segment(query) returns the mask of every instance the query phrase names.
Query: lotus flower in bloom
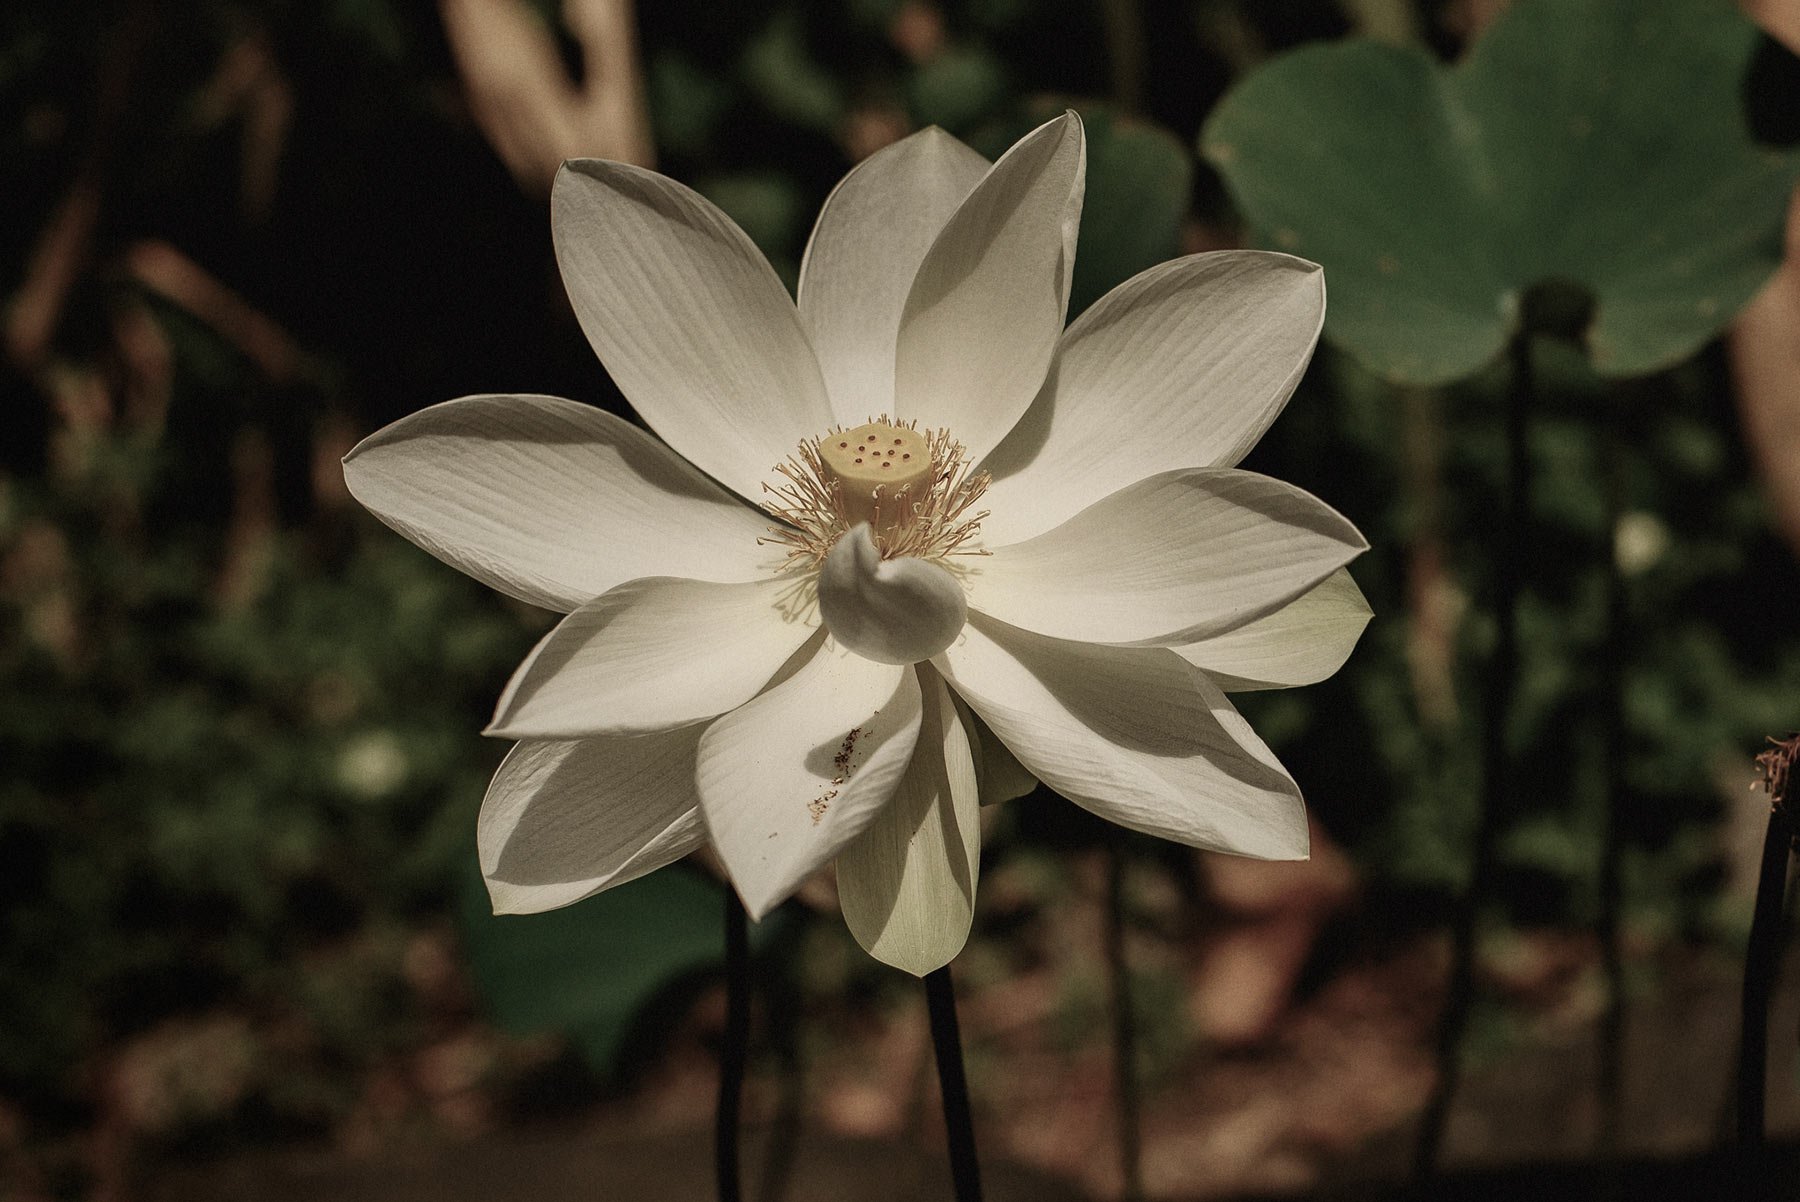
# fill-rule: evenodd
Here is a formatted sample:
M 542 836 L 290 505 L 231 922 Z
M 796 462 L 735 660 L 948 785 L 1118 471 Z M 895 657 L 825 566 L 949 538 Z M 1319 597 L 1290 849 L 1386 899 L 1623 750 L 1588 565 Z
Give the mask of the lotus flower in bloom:
M 1032 775 L 1105 819 L 1194 846 L 1281 860 L 1307 855 L 1307 826 L 1298 787 L 1228 702 L 1225 690 L 1304 684 L 1331 674 L 1349 653 L 1369 614 L 1343 566 L 1366 547 L 1351 523 L 1302 490 L 1233 467 L 1280 411 L 1311 357 L 1325 303 L 1320 268 L 1287 255 L 1233 251 L 1174 260 L 1127 281 L 1063 330 L 1084 182 L 1084 133 L 1073 112 L 1035 129 L 994 164 L 935 128 L 883 149 L 853 170 L 827 198 L 803 260 L 796 303 L 739 227 L 694 191 L 654 173 L 608 161 L 568 162 L 552 193 L 555 251 L 576 315 L 601 360 L 656 437 L 593 407 L 543 396 L 475 396 L 430 407 L 369 437 L 345 459 L 350 489 L 369 510 L 431 553 L 509 595 L 566 614 L 510 680 L 488 733 L 518 740 L 489 788 L 478 825 L 481 862 L 497 911 L 528 912 L 562 906 L 665 865 L 710 841 L 751 914 L 761 916 L 834 860 L 844 917 L 864 948 L 920 975 L 953 958 L 969 930 L 979 863 L 978 803 L 1025 791 Z

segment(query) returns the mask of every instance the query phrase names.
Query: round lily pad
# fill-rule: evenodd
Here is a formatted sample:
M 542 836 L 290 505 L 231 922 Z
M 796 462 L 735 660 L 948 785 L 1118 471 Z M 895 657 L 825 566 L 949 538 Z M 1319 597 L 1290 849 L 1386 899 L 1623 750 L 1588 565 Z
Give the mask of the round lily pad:
M 1579 337 L 1596 371 L 1613 377 L 1650 373 L 1686 358 L 1727 323 L 1779 262 L 1782 218 L 1795 177 L 1796 156 L 1755 142 L 1746 125 L 1741 90 L 1758 32 L 1724 0 L 1518 0 L 1454 67 L 1419 49 L 1356 41 L 1302 48 L 1255 72 L 1221 102 L 1202 133 L 1202 152 L 1222 171 L 1243 213 L 1269 245 L 1322 262 L 1332 294 L 1325 334 L 1389 380 L 1441 383 L 1470 375 L 1495 357 L 1525 318 L 1528 294 L 1585 292 Z
M 595 1069 L 611 1068 L 633 1023 L 666 989 L 684 977 L 713 968 L 723 957 L 721 886 L 696 872 L 670 867 L 567 907 L 539 914 L 497 916 L 489 912 L 487 891 L 478 874 L 471 874 L 462 893 L 461 927 L 475 982 L 491 1018 L 504 1030 L 521 1037 L 553 1032 L 566 1035 Z

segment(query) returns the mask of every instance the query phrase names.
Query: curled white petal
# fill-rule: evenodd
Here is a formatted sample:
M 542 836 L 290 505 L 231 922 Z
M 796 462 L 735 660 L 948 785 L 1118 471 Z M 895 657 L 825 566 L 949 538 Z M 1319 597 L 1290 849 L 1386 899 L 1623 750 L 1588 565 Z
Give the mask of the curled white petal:
M 495 913 L 534 913 L 561 907 L 644 875 L 678 859 L 706 842 L 693 773 L 701 727 L 688 728 L 636 737 L 520 742 L 507 756 L 492 781 L 481 807 L 477 835 L 480 861 Z
M 829 424 L 832 414 L 819 367 L 784 285 L 745 233 L 712 202 L 671 179 L 628 164 L 578 158 L 564 164 L 553 185 L 551 214 L 556 256 L 575 315 L 607 371 L 649 426 L 689 462 L 754 503 L 760 500 L 768 471 L 806 437 Z
M 766 522 L 661 443 L 618 417 L 578 402 L 536 395 L 484 395 L 444 402 L 400 419 L 365 439 L 344 458 L 345 479 L 353 496 L 381 520 L 438 558 L 509 596 L 565 614 L 625 581 L 647 576 L 670 576 L 712 581 L 749 581 L 767 576 L 770 556 L 756 542 Z
M 680 727 L 728 711 L 757 695 L 817 628 L 793 614 L 783 598 L 790 585 L 778 578 L 735 585 L 652 577 L 625 583 L 574 611 L 545 636 L 518 668 L 499 701 L 488 734 L 513 738 L 549 739 L 638 734 Z
M 896 345 L 902 309 L 924 255 L 955 210 L 989 170 L 989 161 L 941 129 L 931 126 L 876 152 L 845 176 L 824 203 L 801 265 L 797 299 L 800 320 L 815 350 L 837 420 L 847 426 L 865 421 L 871 414 L 893 412 Z
M 752 918 L 760 919 L 859 836 L 893 797 L 920 735 L 922 707 L 916 671 L 873 663 L 826 640 L 793 675 L 709 725 L 701 736 L 695 773 L 706 830 Z
M 1105 819 L 1145 833 L 1197 847 L 1264 859 L 1305 859 L 1308 853 L 1308 828 L 1299 788 L 1207 675 L 1167 649 L 1107 647 L 1044 637 L 975 615 L 961 638 L 934 662 L 950 684 L 1031 773 L 1069 799 Z
M 1038 633 L 1079 642 L 1126 645 L 1183 645 L 1230 631 L 1284 606 L 1368 548 L 1353 524 L 1312 496 L 1284 482 L 1236 469 L 1196 469 L 1162 473 L 1117 491 L 1056 528 L 1017 545 L 997 547 L 967 577 L 969 604 L 974 611 Z
M 882 559 L 866 523 L 860 524 L 839 539 L 827 556 L 818 579 L 819 614 L 837 642 L 865 658 L 885 664 L 908 664 L 926 660 L 947 648 L 964 626 L 968 609 L 961 584 L 942 566 L 917 558 Z
M 992 729 L 959 697 L 955 697 L 957 712 L 971 743 L 977 770 L 980 806 L 986 807 L 1021 798 L 1035 790 L 1041 783 L 1023 765 Z
M 1318 585 L 1272 613 L 1229 632 L 1191 644 L 1173 648 L 1183 659 L 1205 670 L 1210 678 L 1227 692 L 1260 690 L 1318 683 L 1334 674 L 1348 659 L 1373 613 L 1348 571 L 1341 568 Z
M 894 389 L 895 414 L 929 428 L 951 428 L 977 463 L 1001 440 L 1031 403 L 1045 377 L 1063 329 L 1085 185 L 1085 134 L 1072 110 L 1030 132 L 1001 157 L 950 216 L 921 261 L 902 310 L 895 348 Z
M 836 857 L 839 898 L 846 923 L 860 944 L 876 959 L 920 977 L 950 962 L 961 951 L 971 929 L 980 855 L 980 829 L 977 770 L 968 733 L 940 676 L 926 665 L 918 669 L 923 709 L 920 736 L 894 796 L 869 826 Z
M 1049 530 L 1118 489 L 1165 470 L 1235 466 L 1277 417 L 1306 369 L 1321 328 L 1325 307 L 1324 275 L 1315 263 L 1272 252 L 1233 250 L 1191 256 L 1149 269 L 1114 289 L 1073 322 L 1060 342 L 1056 366 L 1032 406 L 982 467 L 993 476 L 986 504 L 994 511 L 983 532 L 990 546 L 1007 545 Z

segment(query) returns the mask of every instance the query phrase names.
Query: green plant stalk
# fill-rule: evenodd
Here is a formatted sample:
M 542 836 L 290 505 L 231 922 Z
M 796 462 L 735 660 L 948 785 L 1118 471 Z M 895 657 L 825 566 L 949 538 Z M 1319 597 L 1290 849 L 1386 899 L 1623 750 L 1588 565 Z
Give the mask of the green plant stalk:
M 1512 373 L 1505 414 L 1507 461 L 1502 527 L 1496 554 L 1495 591 L 1496 645 L 1488 667 L 1482 733 L 1480 790 L 1470 879 L 1455 913 L 1452 934 L 1452 962 L 1436 1050 L 1437 1080 L 1420 1124 L 1413 1165 L 1414 1179 L 1425 1180 L 1435 1173 L 1450 1109 L 1460 1082 L 1462 1044 L 1474 1002 L 1478 922 L 1482 905 L 1492 891 L 1499 841 L 1510 806 L 1510 764 L 1506 737 L 1518 676 L 1518 600 L 1522 587 L 1524 539 L 1530 480 L 1528 429 L 1534 389 L 1529 329 L 1521 328 L 1513 337 L 1510 350 Z
M 778 940 L 763 952 L 765 965 L 773 969 L 762 974 L 760 982 L 764 1003 L 766 1037 L 772 1045 L 780 1069 L 779 1090 L 774 1121 L 757 1181 L 755 1197 L 761 1202 L 783 1202 L 790 1190 L 804 1112 L 805 1090 L 803 1057 L 797 1028 L 798 1017 L 804 1009 L 795 977 L 796 948 L 791 939 Z
M 715 1167 L 718 1202 L 741 1202 L 740 1132 L 741 1102 L 747 1061 L 750 997 L 750 986 L 747 914 L 734 888 L 727 882 L 724 887 L 724 926 L 727 1011 L 720 1053 L 720 1069 L 715 1125 Z
M 1771 801 L 1747 950 L 1741 1004 L 1739 1052 L 1736 1077 L 1738 1144 L 1745 1149 L 1761 1149 L 1765 1140 L 1765 1125 L 1768 1019 L 1782 943 L 1783 911 L 1790 858 L 1794 850 L 1796 831 L 1790 791 L 1791 768 L 1800 748 L 1800 736 L 1795 736 L 1758 758 L 1766 772 Z
M 955 1202 L 982 1202 L 980 1176 L 950 968 L 946 965 L 927 974 L 924 979 L 930 1027 L 940 1084 Z
M 1117 1134 L 1124 1202 L 1140 1202 L 1144 1197 L 1141 1163 L 1141 1092 L 1137 1069 L 1136 1017 L 1133 1005 L 1125 943 L 1125 883 L 1128 853 L 1122 836 L 1109 840 L 1105 938 L 1110 987 Z
M 1101 0 L 1100 7 L 1104 28 L 1113 102 L 1125 113 L 1139 112 L 1143 106 L 1147 46 L 1140 0 Z

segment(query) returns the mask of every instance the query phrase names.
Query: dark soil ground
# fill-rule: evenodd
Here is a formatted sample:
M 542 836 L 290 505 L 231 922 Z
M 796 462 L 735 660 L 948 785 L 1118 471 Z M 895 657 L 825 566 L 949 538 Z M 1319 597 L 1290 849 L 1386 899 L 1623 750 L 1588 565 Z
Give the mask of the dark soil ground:
M 1636 989 L 1625 1019 L 1625 1073 L 1616 1116 L 1617 1158 L 1600 1155 L 1606 1105 L 1598 1090 L 1599 981 L 1584 942 L 1545 935 L 1489 956 L 1489 985 L 1507 1005 L 1476 1027 L 1466 1084 L 1449 1124 L 1444 1177 L 1426 1187 L 1405 1187 L 1416 1117 L 1433 1080 L 1428 1043 L 1442 948 L 1427 942 L 1341 972 L 1292 1008 L 1268 1038 L 1231 1051 L 1201 1050 L 1159 1081 L 1146 1100 L 1144 1171 L 1151 1198 L 1179 1199 L 1305 1194 L 1325 1198 L 1800 1198 L 1800 956 L 1789 956 L 1772 1022 L 1769 1119 L 1776 1149 L 1756 1165 L 1714 1152 L 1728 1139 L 1738 1000 L 1737 964 L 1714 948 L 1674 948 L 1632 967 Z M 155 1202 L 301 1202 L 305 1200 L 552 1202 L 599 1199 L 706 1199 L 712 1197 L 709 1069 L 702 1056 L 676 1056 L 631 1098 L 544 1131 L 498 1130 L 459 1141 L 435 1137 L 363 1150 L 295 1150 L 237 1154 L 208 1163 L 140 1163 L 135 1194 Z M 920 1084 L 921 1017 L 905 1011 L 878 1032 L 860 1065 L 811 1064 L 799 1120 L 755 1129 L 747 1142 L 748 1196 L 758 1202 L 949 1197 L 933 1094 Z M 1026 989 L 975 994 L 965 1008 L 989 1200 L 1047 1202 L 1118 1197 L 1104 1052 L 1052 1056 L 1019 1012 L 1031 1008 Z M 778 1105 L 771 1081 L 750 1098 L 766 1119 Z M 788 1167 L 770 1177 L 770 1156 Z

